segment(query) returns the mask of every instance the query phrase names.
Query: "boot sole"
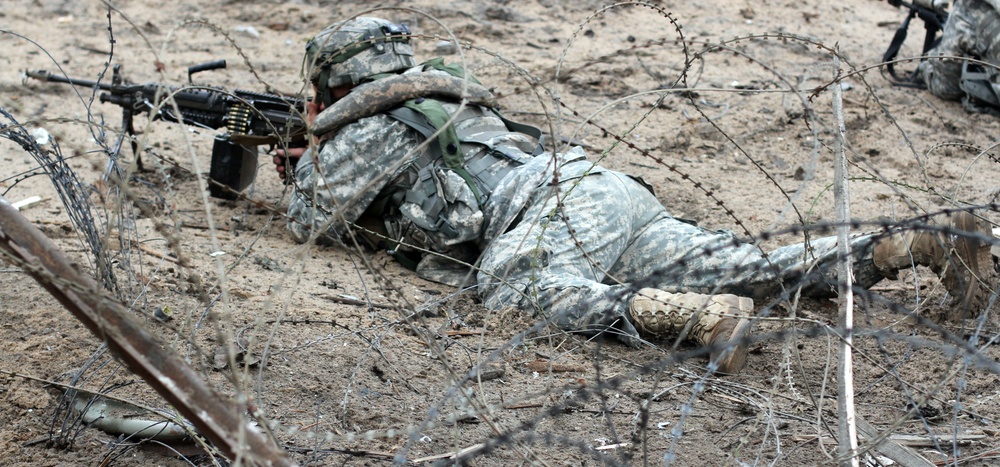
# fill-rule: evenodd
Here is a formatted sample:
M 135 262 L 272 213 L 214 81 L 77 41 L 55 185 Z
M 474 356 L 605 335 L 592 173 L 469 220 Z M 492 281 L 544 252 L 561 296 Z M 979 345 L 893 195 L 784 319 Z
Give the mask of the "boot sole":
M 736 374 L 740 372 L 746 364 L 748 351 L 749 343 L 742 340 L 748 334 L 752 323 L 750 319 L 740 318 L 726 342 L 738 342 L 735 346 L 723 353 L 719 363 L 719 373 L 730 374 Z M 751 313 L 753 309 L 753 302 L 751 298 L 739 297 L 739 303 L 738 307 L 742 315 L 747 315 Z
M 952 307 L 947 317 L 949 321 L 956 323 L 979 312 L 985 308 L 996 284 L 998 275 L 995 267 L 993 250 L 999 248 L 966 235 L 959 235 L 953 245 L 957 257 L 953 258 L 947 274 L 943 281 L 949 292 L 953 297 Z M 953 228 L 963 232 L 993 234 L 990 230 L 979 228 L 976 217 L 971 215 L 958 215 L 953 218 Z M 967 273 L 957 273 L 956 269 Z

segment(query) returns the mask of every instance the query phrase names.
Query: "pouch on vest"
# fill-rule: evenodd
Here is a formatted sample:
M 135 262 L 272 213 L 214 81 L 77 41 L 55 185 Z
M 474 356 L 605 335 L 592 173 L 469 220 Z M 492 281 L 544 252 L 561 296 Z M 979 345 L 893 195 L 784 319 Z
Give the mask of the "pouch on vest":
M 498 147 L 490 143 L 492 137 L 513 133 L 509 128 L 499 126 L 493 131 L 478 131 L 473 134 L 459 134 L 455 129 L 455 123 L 469 119 L 493 116 L 492 111 L 475 106 L 462 109 L 451 124 L 446 125 L 453 117 L 438 100 L 423 98 L 409 101 L 403 106 L 389 111 L 388 115 L 414 129 L 429 139 L 436 134 L 435 141 L 430 141 L 427 150 L 417 160 L 418 180 L 406 194 L 405 202 L 421 206 L 427 219 L 434 219 L 430 224 L 426 219 L 417 223 L 423 230 L 440 232 L 453 239 L 457 233 L 445 217 L 448 201 L 441 199 L 441 185 L 433 170 L 446 169 L 461 178 L 474 196 L 474 208 L 482 206 L 505 173 L 491 174 L 488 169 L 502 161 L 519 165 L 525 161 L 517 157 L 513 148 Z M 462 144 L 474 144 L 482 148 L 467 160 Z M 406 216 L 413 220 L 413 212 Z
M 496 109 L 474 106 L 463 107 L 456 116 L 446 110 L 441 101 L 423 97 L 407 101 L 401 106 L 386 112 L 387 115 L 417 131 L 428 140 L 428 146 L 414 163 L 418 171 L 418 177 L 411 189 L 405 193 L 405 202 L 412 212 L 412 205 L 421 206 L 422 213 L 404 212 L 409 219 L 427 232 L 438 232 L 452 241 L 458 240 L 460 235 L 448 219 L 448 208 L 452 203 L 442 198 L 442 181 L 438 177 L 450 178 L 456 175 L 462 179 L 474 197 L 473 204 L 466 207 L 474 210 L 483 206 L 492 191 L 507 172 L 500 173 L 493 167 L 502 160 L 519 165 L 525 161 L 512 156 L 513 149 L 494 146 L 479 133 L 524 133 L 538 140 L 541 136 L 540 130 L 530 126 L 512 122 L 502 117 Z M 447 65 L 442 58 L 435 58 L 420 64 L 422 70 L 436 70 L 480 84 L 478 80 L 471 76 L 458 64 Z M 494 115 L 503 123 L 503 127 L 466 129 L 465 134 L 459 134 L 455 127 L 457 122 Z M 467 160 L 463 144 L 475 144 L 483 147 Z M 534 152 L 539 154 L 542 148 L 538 145 Z M 438 169 L 448 172 L 435 173 Z M 456 206 L 460 213 L 464 208 Z
M 965 94 L 963 98 L 963 104 L 969 111 L 990 113 L 996 115 L 1000 115 L 1000 86 L 994 82 L 997 71 L 993 68 L 964 61 L 962 68 L 962 72 L 959 84 L 960 88 Z

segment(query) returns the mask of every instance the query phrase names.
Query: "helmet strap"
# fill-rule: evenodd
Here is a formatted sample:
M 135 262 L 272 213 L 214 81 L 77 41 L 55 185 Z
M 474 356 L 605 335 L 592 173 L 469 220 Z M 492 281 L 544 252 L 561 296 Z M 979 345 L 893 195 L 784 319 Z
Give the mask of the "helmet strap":
M 324 68 L 320 73 L 317 84 L 317 98 L 327 107 L 329 107 L 333 104 L 334 100 L 332 93 L 328 86 L 329 82 L 330 72 L 329 68 Z

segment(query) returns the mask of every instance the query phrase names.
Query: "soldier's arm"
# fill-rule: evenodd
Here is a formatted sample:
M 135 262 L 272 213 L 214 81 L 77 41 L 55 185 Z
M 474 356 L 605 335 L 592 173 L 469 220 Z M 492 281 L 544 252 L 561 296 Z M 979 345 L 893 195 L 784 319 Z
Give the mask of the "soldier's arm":
M 288 214 L 306 226 L 322 227 L 331 218 L 327 232 L 331 237 L 339 237 L 346 232 L 347 223 L 355 222 L 414 154 L 415 149 L 420 146 L 420 137 L 416 132 L 384 115 L 376 115 L 353 123 L 342 128 L 323 142 L 316 157 L 309 157 L 309 153 L 296 169 L 296 191 L 290 204 Z M 293 232 L 300 241 L 308 237 L 308 229 L 291 225 Z

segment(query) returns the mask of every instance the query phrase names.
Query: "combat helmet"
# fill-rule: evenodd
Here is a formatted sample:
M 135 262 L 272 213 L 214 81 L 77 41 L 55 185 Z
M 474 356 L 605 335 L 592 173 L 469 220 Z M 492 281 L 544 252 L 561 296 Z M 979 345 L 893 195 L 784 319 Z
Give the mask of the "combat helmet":
M 380 18 L 368 17 L 357 17 L 352 19 L 335 23 L 326 28 L 310 40 L 306 46 L 305 67 L 309 79 L 317 85 L 318 94 L 326 101 L 330 99 L 328 89 L 345 85 L 356 85 L 368 78 L 379 74 L 396 72 L 416 65 L 410 41 L 410 32 L 406 24 L 396 24 Z

